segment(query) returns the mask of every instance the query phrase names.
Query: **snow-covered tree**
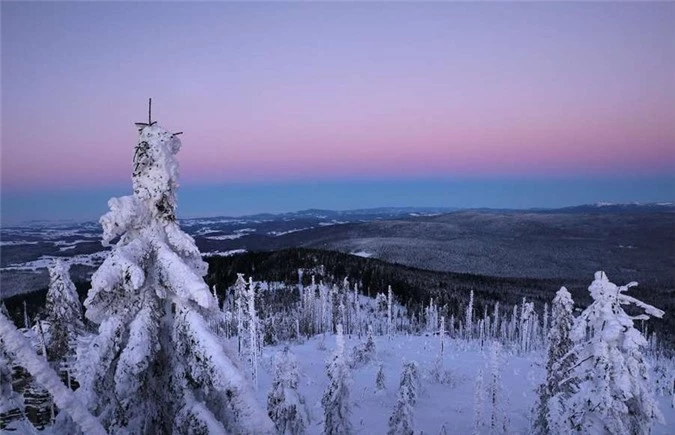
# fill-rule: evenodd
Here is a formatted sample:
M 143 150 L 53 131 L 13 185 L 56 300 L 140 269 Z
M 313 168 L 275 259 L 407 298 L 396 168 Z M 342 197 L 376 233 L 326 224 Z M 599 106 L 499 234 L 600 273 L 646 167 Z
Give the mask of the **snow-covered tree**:
M 413 406 L 410 400 L 410 393 L 407 386 L 401 385 L 399 388 L 397 401 L 394 409 L 389 421 L 389 426 L 388 435 L 414 435 L 413 422 Z
M 633 282 L 623 286 L 618 286 L 610 282 L 605 273 L 600 271 L 595 273 L 595 278 L 589 288 L 593 303 L 576 319 L 571 338 L 576 342 L 574 350 L 579 361 L 568 376 L 578 379 L 579 385 L 565 404 L 562 420 L 570 425 L 566 429 L 588 433 L 648 434 L 654 421 L 663 422 L 663 417 L 654 398 L 649 380 L 648 369 L 642 350 L 647 344 L 646 340 L 634 326 L 634 319 L 647 319 L 651 316 L 659 318 L 665 313 L 624 293 L 638 284 Z M 633 305 L 645 312 L 637 316 L 629 316 L 623 309 L 623 305 Z
M 380 364 L 376 377 L 376 390 L 382 390 L 386 389 L 385 378 L 384 369 L 382 364 Z
M 74 351 L 73 344 L 78 336 L 82 334 L 84 330 L 82 319 L 82 306 L 80 302 L 74 285 L 69 274 L 69 266 L 61 260 L 56 260 L 49 270 L 50 280 L 49 289 L 46 296 L 46 303 L 47 321 L 49 325 L 49 340 L 46 344 L 47 356 L 50 361 L 60 361 L 66 358 L 68 354 Z
M 401 376 L 400 386 L 404 385 L 407 387 L 411 402 L 413 406 L 416 404 L 417 398 L 419 394 L 420 385 L 420 381 L 421 383 L 419 372 L 418 365 L 415 361 L 411 361 L 404 364 Z
M 576 388 L 574 377 L 570 377 L 570 371 L 576 362 L 576 354 L 572 352 L 574 344 L 570 336 L 574 321 L 573 311 L 574 303 L 570 294 L 565 287 L 561 287 L 553 300 L 552 309 L 551 327 L 547 339 L 548 344 L 546 359 L 546 381 L 537 389 L 538 397 L 534 410 L 534 431 L 541 434 L 565 432 L 565 426 L 561 419 L 560 413 L 564 408 L 566 402 L 571 394 Z
M 353 349 L 351 365 L 354 368 L 370 362 L 374 360 L 376 356 L 376 347 L 373 335 L 372 325 L 369 325 L 367 334 L 365 342 L 358 346 Z
M 239 273 L 237 275 L 237 279 L 234 286 L 234 313 L 236 320 L 236 326 L 238 349 L 240 355 L 244 353 L 246 347 L 245 343 L 247 336 L 244 326 L 245 318 L 245 314 L 247 310 L 247 287 L 248 285 L 243 274 Z
M 410 435 L 414 433 L 413 426 L 413 410 L 417 401 L 420 380 L 416 362 L 412 361 L 403 365 L 403 370 L 401 373 L 401 380 L 398 391 L 398 398 L 394 410 L 389 418 L 389 435 L 396 435 L 401 434 Z
M 286 348 L 275 356 L 275 374 L 271 390 L 268 395 L 267 404 L 268 414 L 274 423 L 279 434 L 290 435 L 295 435 L 304 433 L 309 423 L 307 410 L 304 399 L 298 391 L 299 376 L 296 357 Z
M 249 359 L 251 379 L 255 388 L 257 388 L 258 357 L 259 353 L 258 318 L 255 306 L 255 287 L 250 276 L 246 294 L 246 304 L 247 308 L 246 313 L 246 317 L 248 329 L 248 350 L 247 355 Z
M 503 390 L 501 370 L 502 360 L 502 344 L 494 340 L 490 346 L 489 355 L 489 373 L 488 396 L 488 404 L 490 411 L 490 429 L 492 433 L 508 433 L 508 422 L 505 411 L 505 399 Z
M 178 179 L 178 163 L 175 156 L 182 145 L 177 136 L 153 123 L 141 129 L 133 160 L 133 194 L 109 200 L 110 211 L 101 218 L 104 246 L 118 238 L 109 255 L 92 277 L 92 287 L 85 302 L 86 318 L 98 325 L 98 333 L 78 349 L 77 372 L 81 395 L 106 429 L 112 433 L 152 434 L 157 433 L 273 433 L 273 424 L 255 400 L 249 383 L 232 360 L 236 359 L 209 325 L 221 317 L 217 303 L 203 279 L 208 269 L 192 237 L 182 232 L 176 219 L 176 191 Z
M 492 328 L 492 338 L 503 338 L 501 337 L 500 336 L 501 331 L 500 329 L 501 323 L 499 307 L 500 308 L 499 300 L 495 304 L 493 313 Z
M 445 337 L 446 333 L 445 326 L 445 318 L 446 317 L 442 316 L 440 321 L 439 336 L 439 340 L 440 344 L 439 349 L 439 354 L 442 355 L 444 354 L 445 342 Z
M 344 353 L 344 338 L 341 324 L 337 324 L 337 328 L 336 340 L 337 347 L 327 364 L 327 373 L 329 381 L 321 401 L 324 411 L 324 434 L 329 435 L 346 435 L 352 433 L 352 426 L 350 420 L 350 391 L 351 377 Z
M 438 311 L 438 307 L 434 303 L 434 298 L 430 298 L 429 306 L 425 308 L 426 322 L 426 328 L 428 332 L 433 333 L 437 332 L 438 324 L 438 318 L 439 316 Z
M 393 303 L 393 294 L 391 286 L 388 286 L 387 305 L 387 331 L 388 339 L 391 340 L 391 336 L 393 332 L 393 319 L 392 315 Z
M 355 319 L 354 320 L 357 332 L 359 339 L 361 338 L 362 334 L 362 326 L 361 311 L 361 307 L 359 295 L 358 285 L 356 282 L 354 285 L 353 299 L 354 307 L 354 315 Z
M 531 349 L 533 333 L 533 325 L 536 324 L 534 313 L 534 304 L 526 301 L 524 297 L 521 307 L 520 324 L 519 328 L 520 334 L 520 347 L 521 351 L 527 351 Z
M 389 435 L 400 435 L 398 434 L 411 435 L 414 433 L 413 426 L 413 411 L 418 396 L 419 382 L 419 375 L 417 365 L 414 361 L 404 364 L 401 377 L 398 394 L 398 399 L 392 414 L 389 420 Z
M 484 405 L 485 399 L 484 382 L 483 371 L 480 369 L 475 381 L 474 393 L 473 422 L 473 434 L 477 435 L 481 432 L 481 428 L 484 424 Z
M 377 331 L 378 335 L 385 335 L 387 327 L 385 321 L 386 323 L 388 308 L 388 304 L 387 297 L 382 293 L 377 293 L 375 300 L 375 307 L 377 322 Z
M 470 299 L 465 311 L 465 329 L 466 339 L 471 339 L 473 330 L 473 313 L 474 297 L 474 293 L 472 289 L 470 292 Z

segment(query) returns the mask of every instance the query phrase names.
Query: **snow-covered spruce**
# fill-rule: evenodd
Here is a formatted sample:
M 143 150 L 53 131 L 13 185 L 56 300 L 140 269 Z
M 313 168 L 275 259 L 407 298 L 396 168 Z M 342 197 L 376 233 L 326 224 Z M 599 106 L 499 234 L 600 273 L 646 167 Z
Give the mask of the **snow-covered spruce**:
M 419 376 L 416 362 L 409 362 L 404 365 L 399 386 L 398 399 L 392 414 L 389 420 L 389 435 L 411 435 L 414 433 L 413 424 L 413 411 L 417 400 L 419 384 Z
M 46 304 L 47 322 L 49 326 L 49 339 L 46 344 L 47 356 L 50 361 L 61 361 L 66 359 L 74 350 L 72 345 L 84 331 L 84 325 L 82 321 L 82 306 L 69 273 L 69 265 L 57 259 L 49 269 L 50 280 L 49 289 L 46 296 Z
M 368 333 L 365 342 L 353 348 L 350 364 L 351 368 L 357 368 L 362 366 L 372 361 L 376 358 L 376 346 L 374 340 L 372 327 L 370 324 L 368 328 Z
M 275 355 L 275 373 L 272 388 L 268 395 L 267 404 L 268 414 L 274 423 L 279 434 L 290 435 L 296 435 L 304 433 L 309 423 L 309 419 L 305 401 L 298 391 L 299 376 L 296 357 L 286 347 L 283 351 Z
M 565 287 L 561 287 L 553 300 L 552 309 L 551 329 L 548 334 L 548 344 L 546 358 L 546 380 L 537 390 L 538 397 L 534 409 L 534 415 L 533 428 L 535 432 L 541 434 L 565 432 L 565 423 L 561 419 L 561 414 L 569 397 L 576 389 L 576 383 L 575 378 L 569 376 L 571 368 L 577 363 L 576 355 L 573 351 L 573 343 L 570 336 L 574 321 L 573 311 L 574 303 L 570 294 Z
M 663 417 L 654 398 L 649 380 L 648 368 L 641 350 L 648 344 L 640 332 L 634 328 L 633 319 L 647 320 L 652 316 L 660 318 L 665 312 L 625 294 L 628 289 L 637 285 L 635 281 L 620 287 L 610 282 L 605 273 L 599 271 L 588 289 L 594 302 L 576 319 L 572 333 L 572 339 L 576 343 L 574 349 L 578 362 L 567 376 L 575 379 L 578 384 L 575 392 L 564 402 L 565 406 L 561 411 L 560 426 L 566 425 L 565 429 L 587 433 L 648 434 L 655 421 L 663 423 Z M 645 313 L 631 317 L 623 309 L 622 305 L 634 305 Z
M 86 317 L 98 325 L 98 334 L 86 340 L 78 350 L 76 376 L 82 387 L 78 391 L 109 433 L 155 434 L 161 433 L 272 433 L 274 425 L 253 398 L 250 384 L 233 361 L 235 357 L 209 326 L 221 318 L 217 302 L 202 278 L 208 270 L 192 238 L 180 230 L 176 220 L 176 190 L 178 178 L 178 163 L 175 157 L 181 145 L 177 137 L 154 123 L 142 129 L 133 160 L 133 195 L 110 199 L 110 211 L 101 218 L 104 246 L 119 237 L 110 254 L 92 277 L 92 287 L 85 302 Z
M 384 369 L 383 365 L 381 364 L 380 363 L 376 377 L 376 390 L 378 391 L 385 390 L 386 388 Z
M 351 377 L 344 353 L 344 339 L 342 325 L 338 323 L 337 328 L 336 341 L 337 347 L 334 353 L 330 358 L 327 364 L 327 373 L 329 381 L 321 401 L 324 411 L 324 435 L 346 435 L 352 433 L 352 427 L 350 419 L 350 397 Z

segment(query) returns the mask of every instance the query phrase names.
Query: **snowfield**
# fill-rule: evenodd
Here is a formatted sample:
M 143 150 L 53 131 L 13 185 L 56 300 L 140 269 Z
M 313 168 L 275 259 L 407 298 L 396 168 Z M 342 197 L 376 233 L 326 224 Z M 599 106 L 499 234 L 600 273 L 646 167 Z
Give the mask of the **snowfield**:
M 487 342 L 482 350 L 478 341 L 446 339 L 443 366 L 450 374 L 450 383 L 441 385 L 430 376 L 439 348 L 438 336 L 411 336 L 393 336 L 390 342 L 386 336 L 375 336 L 377 361 L 352 370 L 351 397 L 351 421 L 356 434 L 385 434 L 388 430 L 388 422 L 396 403 L 401 372 L 404 362 L 416 361 L 419 365 L 422 388 L 414 412 L 414 428 L 416 433 L 433 434 L 469 434 L 473 432 L 475 381 L 480 369 L 488 373 L 489 346 Z M 530 411 L 535 401 L 535 389 L 543 380 L 545 373 L 543 366 L 543 350 L 520 356 L 505 349 L 501 369 L 506 402 L 504 406 L 508 420 L 508 434 L 530 434 Z M 299 390 L 305 399 L 311 421 L 307 429 L 308 434 L 323 434 L 321 398 L 328 383 L 325 361 L 335 349 L 335 336 L 328 334 L 325 338 L 325 350 L 320 350 L 321 336 L 316 336 L 301 344 L 290 345 L 290 350 L 297 358 L 300 377 Z M 264 347 L 258 378 L 257 400 L 264 406 L 273 378 L 272 356 L 286 345 Z M 671 397 L 656 396 L 667 424 L 654 424 L 652 435 L 675 433 L 675 410 L 671 406 Z M 384 368 L 386 391 L 376 391 L 376 376 L 380 362 Z M 351 349 L 364 340 L 353 335 L 345 338 L 347 355 L 351 354 Z M 485 421 L 490 410 L 486 399 L 483 414 Z M 481 433 L 489 434 L 489 427 L 483 426 Z

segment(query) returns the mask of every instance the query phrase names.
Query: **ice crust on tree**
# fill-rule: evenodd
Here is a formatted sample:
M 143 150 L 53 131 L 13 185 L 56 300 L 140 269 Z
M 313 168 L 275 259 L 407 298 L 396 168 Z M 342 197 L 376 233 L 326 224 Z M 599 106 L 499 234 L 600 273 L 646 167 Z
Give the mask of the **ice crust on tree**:
M 110 433 L 191 433 L 205 431 L 212 433 L 272 433 L 272 423 L 254 399 L 248 382 L 233 361 L 234 356 L 212 329 L 222 317 L 217 301 L 203 279 L 207 269 L 193 238 L 181 231 L 176 220 L 176 189 L 178 185 L 178 163 L 175 157 L 181 145 L 178 138 L 160 126 L 153 124 L 142 129 L 133 160 L 133 195 L 109 200 L 110 211 L 101 218 L 104 246 L 116 240 L 110 254 L 92 277 L 92 287 L 84 304 L 87 318 L 98 325 L 98 333 L 84 341 L 78 350 L 77 377 L 81 385 L 81 393 L 94 413 Z

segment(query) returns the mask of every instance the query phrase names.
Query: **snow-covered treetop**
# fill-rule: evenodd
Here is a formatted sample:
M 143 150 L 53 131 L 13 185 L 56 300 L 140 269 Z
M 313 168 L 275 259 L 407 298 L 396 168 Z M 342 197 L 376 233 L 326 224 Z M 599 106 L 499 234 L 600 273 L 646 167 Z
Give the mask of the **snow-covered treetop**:
M 572 297 L 566 287 L 562 286 L 556 293 L 556 295 L 553 300 L 554 307 L 564 307 L 565 310 L 571 313 L 572 312 L 572 308 L 574 304 Z
M 175 191 L 178 185 L 179 167 L 176 155 L 180 149 L 181 143 L 177 137 L 159 125 L 153 124 L 142 129 L 135 150 L 132 175 L 133 195 L 111 199 L 108 203 L 111 210 L 100 219 L 104 232 L 104 245 L 108 244 L 111 240 L 129 230 L 147 225 L 149 221 L 156 220 L 166 222 L 172 222 L 176 220 L 176 202 Z
M 633 319 L 646 320 L 651 316 L 660 318 L 664 315 L 664 311 L 624 294 L 629 288 L 637 286 L 637 282 L 632 282 L 624 286 L 618 286 L 611 282 L 603 271 L 595 272 L 595 278 L 588 289 L 594 301 L 581 315 L 575 325 L 573 335 L 574 341 L 583 341 L 589 334 L 607 343 L 621 341 L 626 332 L 630 339 L 622 345 L 626 347 L 641 346 L 647 344 L 641 334 L 633 329 Z M 645 313 L 637 316 L 630 316 L 619 306 L 632 304 L 643 309 Z
M 51 282 L 63 279 L 67 275 L 69 274 L 70 265 L 66 263 L 60 259 L 56 259 L 48 269 L 50 277 Z
M 57 320 L 62 320 L 67 323 L 66 328 L 70 329 L 83 326 L 81 320 L 81 313 L 82 309 L 75 286 L 70 277 L 69 272 L 70 265 L 58 259 L 49 267 L 50 283 L 46 299 L 47 310 L 52 321 Z
M 647 315 L 640 315 L 634 319 L 647 319 L 651 316 L 660 318 L 664 315 L 664 311 L 642 302 L 630 296 L 624 294 L 629 288 L 638 286 L 636 281 L 631 282 L 624 286 L 618 286 L 610 282 L 606 274 L 602 270 L 595 273 L 594 280 L 589 287 L 589 291 L 594 300 L 605 300 L 612 301 L 616 300 L 623 305 L 633 304 L 643 309 Z
M 175 189 L 178 185 L 179 170 L 176 155 L 180 149 L 181 143 L 179 139 L 171 133 L 156 124 L 146 127 L 141 131 L 139 141 L 135 151 L 133 162 L 134 166 L 132 176 L 134 196 L 143 201 L 160 217 L 169 220 L 175 220 Z

